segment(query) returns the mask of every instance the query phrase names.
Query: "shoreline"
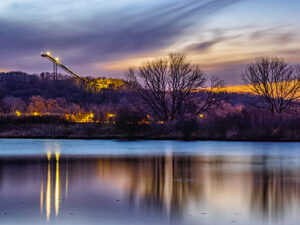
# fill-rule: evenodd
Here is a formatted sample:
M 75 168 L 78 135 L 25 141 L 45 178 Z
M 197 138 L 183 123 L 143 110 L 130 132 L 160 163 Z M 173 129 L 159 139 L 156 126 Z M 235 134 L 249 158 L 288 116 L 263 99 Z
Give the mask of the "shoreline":
M 225 142 L 255 142 L 260 143 L 258 142 L 277 143 L 300 143 L 299 139 L 282 140 L 274 139 L 275 140 L 267 139 L 232 139 L 218 138 L 214 139 L 206 138 L 193 138 L 171 137 L 141 137 L 143 136 L 138 137 L 116 136 L 112 136 L 92 137 L 88 137 L 80 136 L 76 137 L 58 136 L 25 136 L 27 137 L 21 136 L 2 136 L 1 135 L 0 140 L 7 139 L 42 139 L 63 140 L 105 140 L 126 141 L 178 141 L 191 142 L 204 141 Z

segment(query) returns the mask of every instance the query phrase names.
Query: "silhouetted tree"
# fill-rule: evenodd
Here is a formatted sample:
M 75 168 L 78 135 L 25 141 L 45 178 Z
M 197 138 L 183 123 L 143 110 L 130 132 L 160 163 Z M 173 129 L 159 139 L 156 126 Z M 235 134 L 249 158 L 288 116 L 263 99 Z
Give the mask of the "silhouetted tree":
M 226 96 L 223 91 L 224 83 L 224 81 L 218 78 L 214 77 L 212 77 L 210 81 L 210 88 L 208 88 L 205 92 L 205 97 L 201 103 L 199 104 L 198 105 L 197 110 L 197 114 L 202 114 L 206 112 L 210 112 L 214 109 L 218 107 L 220 107 L 225 103 L 221 100 L 225 100 Z
M 242 74 L 242 78 L 244 82 L 251 90 L 255 94 L 261 97 L 262 103 L 257 104 L 257 106 L 266 108 L 273 113 L 280 113 L 289 111 L 294 104 L 300 97 L 300 72 L 299 67 L 292 66 L 285 63 L 284 59 L 276 58 L 271 58 L 264 57 L 256 59 L 256 61 L 248 66 L 244 74 Z
M 187 112 L 188 107 L 191 102 L 192 91 L 203 88 L 207 80 L 205 74 L 198 65 L 194 65 L 189 61 L 187 60 L 186 55 L 179 53 L 171 53 L 168 58 L 158 58 L 150 62 L 145 63 L 136 70 L 131 68 L 126 74 L 128 85 L 134 90 L 136 94 L 148 108 L 153 116 L 160 120 L 164 121 L 178 119 L 182 118 Z M 209 110 L 215 102 L 212 101 L 213 97 L 208 97 L 205 103 L 197 110 L 197 113 Z M 221 86 L 223 83 L 219 79 L 215 79 L 211 84 L 215 87 Z

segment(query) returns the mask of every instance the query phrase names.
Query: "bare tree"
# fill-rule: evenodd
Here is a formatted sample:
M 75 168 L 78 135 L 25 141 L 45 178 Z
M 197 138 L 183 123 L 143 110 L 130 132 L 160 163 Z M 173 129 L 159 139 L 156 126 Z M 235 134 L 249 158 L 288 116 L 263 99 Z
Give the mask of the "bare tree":
M 261 97 L 262 101 L 262 104 L 257 104 L 257 106 L 267 108 L 270 112 L 275 113 L 280 113 L 289 111 L 296 102 L 300 97 L 300 72 L 299 67 L 292 66 L 285 63 L 284 59 L 276 58 L 271 58 L 264 57 L 256 59 L 256 61 L 248 66 L 244 74 L 242 74 L 242 78 L 244 82 L 250 89 L 253 93 Z
M 167 106 L 167 86 L 166 77 L 168 65 L 166 59 L 157 59 L 152 62 L 146 63 L 137 70 L 129 69 L 126 75 L 128 83 L 131 88 L 136 91 L 137 94 L 141 99 L 149 108 L 156 117 L 161 120 L 166 120 L 169 114 Z
M 185 114 L 191 101 L 191 95 L 192 91 L 203 88 L 206 82 L 206 78 L 205 74 L 198 65 L 193 65 L 187 59 L 185 54 L 177 53 L 171 53 L 168 58 L 159 58 L 144 64 L 136 70 L 135 69 L 131 69 L 126 73 L 127 81 L 130 87 L 135 91 L 137 95 L 157 119 L 165 121 L 182 118 Z M 209 104 L 204 107 L 202 111 L 209 109 L 213 104 Z
M 30 114 L 45 115 L 47 112 L 47 106 L 46 99 L 40 96 L 33 96 L 30 98 L 30 102 L 27 109 Z
M 210 83 L 210 88 L 205 91 L 206 92 L 206 96 L 205 98 L 199 106 L 197 112 L 197 114 L 202 114 L 206 112 L 210 113 L 214 108 L 223 106 L 222 105 L 224 99 L 225 101 L 225 97 L 223 88 L 225 84 L 224 85 L 224 81 L 216 77 L 212 77 Z
M 5 107 L 5 110 L 7 114 L 15 114 L 16 111 L 25 112 L 27 106 L 26 102 L 19 98 L 9 96 L 2 99 L 4 100 L 2 101 Z

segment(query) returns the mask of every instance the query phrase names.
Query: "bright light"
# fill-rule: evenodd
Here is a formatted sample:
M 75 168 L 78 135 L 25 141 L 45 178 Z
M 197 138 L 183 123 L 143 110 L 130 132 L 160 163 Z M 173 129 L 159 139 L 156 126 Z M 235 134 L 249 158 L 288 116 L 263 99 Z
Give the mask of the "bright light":
M 50 161 L 48 161 L 48 167 L 47 182 L 46 199 L 46 216 L 48 222 L 50 220 L 51 208 L 51 174 Z
M 71 114 L 66 114 L 65 116 L 66 120 L 77 123 L 92 123 L 96 122 L 94 120 L 94 114 L 91 112 L 87 113 L 83 113 Z
M 34 112 L 30 113 L 32 116 L 42 116 L 42 114 L 38 112 Z
M 56 159 L 56 161 L 59 161 L 60 153 L 61 152 L 57 152 L 55 153 Z
M 19 118 L 22 114 L 20 111 L 16 110 L 15 113 Z
M 44 188 L 43 179 L 41 182 L 40 200 L 40 209 L 41 215 L 43 213 L 44 205 Z
M 47 55 L 50 56 L 52 54 L 49 52 L 47 52 Z
M 60 182 L 59 165 L 59 159 L 60 153 L 58 152 L 55 153 L 56 157 L 56 172 L 55 189 L 55 215 L 57 216 L 59 212 L 60 193 Z
M 51 158 L 51 152 L 47 152 L 47 158 L 49 162 Z
M 55 59 L 58 63 L 59 61 L 59 57 L 56 57 Z

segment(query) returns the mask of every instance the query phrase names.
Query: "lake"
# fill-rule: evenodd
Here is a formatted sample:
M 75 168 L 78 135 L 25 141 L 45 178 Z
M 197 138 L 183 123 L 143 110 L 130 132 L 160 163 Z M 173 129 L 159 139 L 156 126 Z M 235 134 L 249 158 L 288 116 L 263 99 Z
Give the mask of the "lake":
M 44 224 L 85 224 L 125 225 L 154 224 L 213 225 L 236 224 L 251 225 L 282 224 L 297 225 L 300 220 L 300 143 L 266 143 L 201 141 L 197 142 L 169 141 L 124 141 L 102 140 L 64 140 L 0 139 L 0 224 L 23 224 L 27 225 Z

